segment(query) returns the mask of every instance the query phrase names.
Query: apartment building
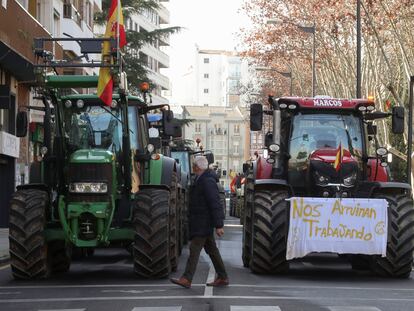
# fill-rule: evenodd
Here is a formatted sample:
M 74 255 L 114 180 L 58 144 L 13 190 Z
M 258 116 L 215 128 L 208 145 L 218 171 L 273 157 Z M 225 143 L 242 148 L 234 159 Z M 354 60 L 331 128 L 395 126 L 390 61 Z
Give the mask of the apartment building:
M 168 104 L 168 100 L 163 95 L 170 90 L 170 83 L 169 78 L 162 73 L 163 69 L 169 68 L 170 60 L 167 53 L 170 42 L 168 35 L 163 38 L 152 43 L 144 45 L 140 50 L 136 52 L 140 60 L 144 61 L 145 66 L 148 71 L 147 74 L 148 78 L 155 84 L 155 88 L 151 92 L 153 104 Z M 146 9 L 140 14 L 134 14 L 126 22 L 126 27 L 128 30 L 132 30 L 140 32 L 150 32 L 164 27 L 168 25 L 170 21 L 170 14 L 168 9 L 163 4 L 163 2 L 168 2 L 168 0 L 163 0 L 159 1 L 159 8 L 156 10 L 150 9 Z

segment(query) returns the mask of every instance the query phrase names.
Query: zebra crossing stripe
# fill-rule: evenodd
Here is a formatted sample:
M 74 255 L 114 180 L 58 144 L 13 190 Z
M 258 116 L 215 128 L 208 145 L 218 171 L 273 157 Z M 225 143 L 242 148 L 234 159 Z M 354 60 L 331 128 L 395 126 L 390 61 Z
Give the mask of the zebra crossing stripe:
M 331 306 L 327 307 L 330 311 L 381 311 L 379 308 L 371 306 Z
M 281 309 L 277 306 L 230 306 L 230 311 L 281 311 Z
M 182 306 L 169 306 L 167 307 L 136 307 L 131 310 L 132 311 L 180 311 L 182 310 Z

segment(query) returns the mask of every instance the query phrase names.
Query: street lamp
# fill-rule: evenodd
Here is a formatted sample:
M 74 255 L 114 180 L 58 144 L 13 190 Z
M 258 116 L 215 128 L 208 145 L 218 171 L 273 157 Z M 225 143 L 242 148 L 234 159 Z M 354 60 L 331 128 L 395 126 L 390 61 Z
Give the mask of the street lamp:
M 304 26 L 296 24 L 292 22 L 288 21 L 287 23 L 288 23 L 295 26 L 300 30 L 303 32 L 313 34 L 312 63 L 312 96 L 315 97 L 316 93 L 316 27 L 315 23 L 311 26 Z M 285 22 L 278 19 L 270 19 L 265 23 L 270 24 L 279 24 L 283 22 Z
M 293 77 L 292 72 L 291 70 L 287 72 L 280 71 L 274 68 L 262 67 L 256 67 L 255 70 L 258 71 L 272 71 L 276 72 L 281 75 L 287 78 L 290 78 L 290 96 L 292 96 L 293 92 Z

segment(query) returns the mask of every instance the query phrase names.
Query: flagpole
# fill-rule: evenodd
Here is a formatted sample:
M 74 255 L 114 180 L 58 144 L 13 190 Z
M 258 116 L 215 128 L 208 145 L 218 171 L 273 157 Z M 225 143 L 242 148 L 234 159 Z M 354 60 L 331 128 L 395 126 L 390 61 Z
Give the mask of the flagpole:
M 121 5 L 120 0 L 117 0 L 117 59 L 119 67 L 119 73 L 121 76 L 122 72 L 122 62 L 120 58 L 120 28 L 121 10 Z

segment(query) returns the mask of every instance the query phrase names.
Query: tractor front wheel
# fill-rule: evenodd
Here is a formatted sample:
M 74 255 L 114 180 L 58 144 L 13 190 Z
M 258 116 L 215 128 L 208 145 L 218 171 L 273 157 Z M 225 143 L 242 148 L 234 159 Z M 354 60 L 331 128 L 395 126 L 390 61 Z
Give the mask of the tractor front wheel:
M 48 259 L 48 247 L 44 233 L 46 224 L 46 211 L 49 204 L 48 192 L 34 189 L 25 189 L 15 192 L 11 200 L 10 209 L 9 232 L 10 251 L 11 263 L 10 261 L 13 276 L 17 279 L 36 279 L 48 277 L 51 271 Z
M 254 193 L 253 212 L 253 218 L 252 222 L 253 226 L 252 237 L 252 254 L 249 266 L 254 273 L 283 273 L 288 271 L 289 265 L 286 259 L 287 240 L 288 234 L 289 212 L 289 206 L 286 200 L 288 197 L 288 192 L 283 190 L 259 190 Z
M 133 223 L 135 231 L 135 236 L 133 250 L 134 270 L 137 275 L 146 278 L 163 278 L 168 277 L 170 270 L 170 245 L 169 236 L 170 232 L 169 227 L 169 204 L 170 196 L 168 190 L 160 189 L 142 189 L 137 193 L 133 214 Z
M 377 194 L 374 198 L 381 199 L 386 199 L 388 202 L 388 233 L 386 257 L 376 256 L 372 256 L 372 262 L 370 266 L 373 272 L 384 277 L 408 278 L 412 270 L 414 245 L 414 217 L 413 200 L 406 195 L 402 194 L 397 195 L 383 194 Z

